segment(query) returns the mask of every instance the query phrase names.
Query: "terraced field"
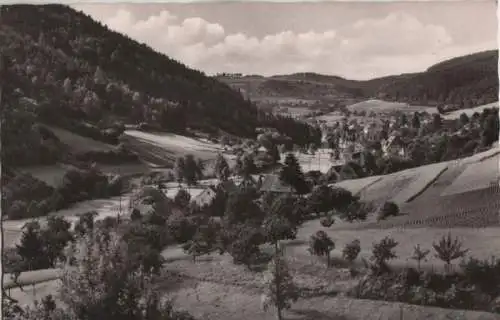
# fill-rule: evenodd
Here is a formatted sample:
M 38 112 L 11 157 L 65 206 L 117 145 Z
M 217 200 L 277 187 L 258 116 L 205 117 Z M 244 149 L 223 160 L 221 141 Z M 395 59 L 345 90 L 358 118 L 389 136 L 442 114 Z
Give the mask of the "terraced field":
M 443 191 L 441 195 L 443 196 L 463 193 L 476 190 L 487 188 L 493 185 L 498 185 L 500 181 L 500 155 L 496 155 L 475 163 L 469 164 L 462 174 L 455 179 L 452 184 Z

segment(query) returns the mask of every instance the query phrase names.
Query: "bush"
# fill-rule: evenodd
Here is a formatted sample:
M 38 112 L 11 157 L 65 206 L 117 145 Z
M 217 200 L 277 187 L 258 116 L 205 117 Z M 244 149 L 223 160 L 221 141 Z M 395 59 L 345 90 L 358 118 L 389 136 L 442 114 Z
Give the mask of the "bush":
M 333 225 L 335 221 L 333 217 L 331 216 L 327 216 L 329 217 L 324 217 L 320 219 L 320 223 L 323 227 L 327 227 L 327 228 L 332 226 Z
M 174 212 L 167 220 L 167 227 L 170 233 L 175 240 L 179 243 L 184 243 L 192 239 L 196 233 L 198 226 L 195 217 L 188 217 L 183 214 L 179 212 Z
M 343 258 L 347 261 L 352 264 L 355 259 L 356 259 L 360 252 L 361 251 L 360 242 L 357 238 L 351 242 L 345 245 L 345 246 L 342 253 Z
M 399 207 L 393 202 L 385 202 L 382 208 L 379 212 L 379 214 L 377 218 L 378 221 L 384 220 L 391 216 L 395 216 L 399 215 Z

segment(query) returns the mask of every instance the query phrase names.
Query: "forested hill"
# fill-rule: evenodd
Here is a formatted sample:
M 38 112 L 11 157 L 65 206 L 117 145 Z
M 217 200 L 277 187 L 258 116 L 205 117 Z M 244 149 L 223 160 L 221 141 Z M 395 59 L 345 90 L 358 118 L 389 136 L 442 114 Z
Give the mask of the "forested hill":
M 499 84 L 498 79 L 498 50 L 491 50 L 451 59 L 432 66 L 425 71 L 401 78 L 393 78 L 389 81 L 381 84 L 377 91 L 378 97 L 424 105 L 433 104 L 449 104 L 461 109 L 498 101 Z
M 303 73 L 265 77 L 220 75 L 218 79 L 236 87 L 251 89 L 251 97 L 257 100 L 266 97 L 291 97 L 308 99 L 337 100 L 342 98 L 363 100 L 373 98 L 405 102 L 415 105 L 433 105 L 448 104 L 456 108 L 466 108 L 498 101 L 498 50 L 491 50 L 451 59 L 437 64 L 422 72 L 408 74 L 396 75 L 364 81 L 349 80 L 336 76 L 323 75 L 312 73 Z
M 29 146 L 36 146 L 40 137 L 19 131 L 20 127 L 28 128 L 39 122 L 47 123 L 104 141 L 116 141 L 115 137 L 109 137 L 108 132 L 119 132 L 117 123 L 126 124 L 146 123 L 167 131 L 184 132 L 187 128 L 217 134 L 220 130 L 241 137 L 254 137 L 256 127 L 268 126 L 281 127 L 286 131 L 299 134 L 309 131 L 304 125 L 286 120 L 273 118 L 260 113 L 255 106 L 225 84 L 196 71 L 125 36 L 111 30 L 82 13 L 63 5 L 13 5 L 0 7 L 1 16 L 0 41 L 4 57 L 3 66 L 3 75 L 5 79 L 2 135 L 5 140 L 3 156 L 13 158 L 26 152 Z M 288 121 L 285 127 L 282 121 Z

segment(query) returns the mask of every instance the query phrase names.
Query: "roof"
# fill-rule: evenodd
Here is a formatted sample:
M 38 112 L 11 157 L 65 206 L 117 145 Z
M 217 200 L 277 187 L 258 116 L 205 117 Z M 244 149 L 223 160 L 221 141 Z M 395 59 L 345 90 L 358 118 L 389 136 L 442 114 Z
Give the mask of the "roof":
M 202 192 L 192 199 L 192 202 L 196 203 L 197 206 L 203 207 L 204 205 L 208 205 L 212 202 L 216 195 L 216 191 L 212 188 L 209 187 L 202 191 Z
M 279 175 L 275 174 L 269 174 L 264 177 L 260 190 L 266 192 L 270 192 L 289 193 L 295 191 L 294 188 L 286 184 L 280 180 Z

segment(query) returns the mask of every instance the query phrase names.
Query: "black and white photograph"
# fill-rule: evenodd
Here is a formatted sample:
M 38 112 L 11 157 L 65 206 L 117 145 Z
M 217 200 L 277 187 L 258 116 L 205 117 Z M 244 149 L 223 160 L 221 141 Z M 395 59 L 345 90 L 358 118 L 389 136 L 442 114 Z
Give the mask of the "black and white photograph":
M 1 238 L 2 320 L 500 320 L 500 181 L 498 35 L 497 2 L 492 0 L 363 1 L 359 0 L 249 1 L 185 0 L 152 2 L 97 0 L 50 3 L 40 0 L 0 0 Z

